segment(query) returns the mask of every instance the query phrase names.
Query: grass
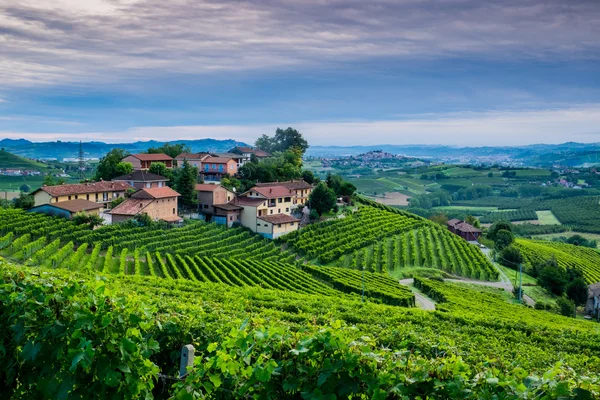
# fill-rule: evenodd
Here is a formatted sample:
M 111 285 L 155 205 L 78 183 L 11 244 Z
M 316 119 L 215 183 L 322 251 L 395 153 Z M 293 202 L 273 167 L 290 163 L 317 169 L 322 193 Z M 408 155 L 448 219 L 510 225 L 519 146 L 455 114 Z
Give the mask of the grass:
M 488 286 L 474 284 L 462 282 L 452 282 L 452 284 L 463 287 L 482 293 L 487 293 L 500 296 L 506 301 L 510 303 L 517 303 L 516 298 L 512 294 L 501 288 L 492 287 Z
M 582 232 L 570 231 L 572 232 L 567 232 L 547 234 L 537 235 L 533 236 L 534 239 L 545 240 L 551 241 L 552 239 L 560 237 L 566 237 L 568 238 L 575 235 L 579 235 L 589 240 L 597 240 L 600 244 L 600 234 L 586 233 Z
M 550 210 L 546 210 L 542 211 L 536 211 L 536 213 L 540 222 L 540 224 L 545 225 L 561 225 L 560 221 L 558 220 Z
M 387 272 L 391 277 L 397 279 L 404 279 L 417 277 L 432 278 L 451 278 L 451 276 L 441 270 L 433 268 L 413 267 L 406 268 L 402 268 L 393 270 Z
M 541 287 L 537 285 L 537 280 L 533 277 L 523 272 L 523 292 L 535 301 L 538 302 L 551 303 L 554 307 L 556 304 L 556 297 Z M 514 287 L 517 287 L 518 281 L 518 272 L 514 270 L 498 264 L 497 265 L 511 281 Z

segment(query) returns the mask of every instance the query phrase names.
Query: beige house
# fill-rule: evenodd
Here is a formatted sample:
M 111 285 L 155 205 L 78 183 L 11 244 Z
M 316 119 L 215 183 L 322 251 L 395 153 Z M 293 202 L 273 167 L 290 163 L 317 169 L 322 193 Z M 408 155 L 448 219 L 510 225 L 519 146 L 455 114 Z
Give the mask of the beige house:
M 164 163 L 167 168 L 173 168 L 173 158 L 165 154 L 132 154 L 122 159 L 123 162 L 128 162 L 132 164 L 135 170 L 145 170 L 149 169 L 151 164 L 155 162 L 159 162 Z
M 209 157 L 213 155 L 210 153 L 199 152 L 201 153 L 183 153 L 174 158 L 180 168 L 183 163 L 186 159 L 192 166 L 196 167 L 200 170 L 202 165 L 202 161 Z
M 136 192 L 129 198 L 110 211 L 113 223 L 122 222 L 132 218 L 136 215 L 141 214 L 146 214 L 155 220 L 163 220 L 169 222 L 178 222 L 182 220 L 178 215 L 178 201 L 179 193 L 168 187 L 159 188 L 141 189 Z
M 285 233 L 298 229 L 298 224 L 299 220 L 291 216 L 291 212 L 294 205 L 295 192 L 283 186 L 274 186 L 270 187 L 254 187 L 230 203 L 243 208 L 241 215 L 241 223 L 253 231 L 259 233 L 264 236 L 273 239 L 280 236 Z
M 300 180 L 296 180 L 277 182 L 261 183 L 257 183 L 255 187 L 264 188 L 266 187 L 283 186 L 295 192 L 294 204 L 303 205 L 307 203 L 312 192 L 313 186 L 301 179 Z
M 93 202 L 102 204 L 106 207 L 108 203 L 117 198 L 124 197 L 127 190 L 132 188 L 127 182 L 117 182 L 101 181 L 79 184 L 65 184 L 53 186 L 43 186 L 32 193 L 35 200 L 35 206 L 39 206 L 45 204 L 51 204 L 78 199 L 82 199 Z

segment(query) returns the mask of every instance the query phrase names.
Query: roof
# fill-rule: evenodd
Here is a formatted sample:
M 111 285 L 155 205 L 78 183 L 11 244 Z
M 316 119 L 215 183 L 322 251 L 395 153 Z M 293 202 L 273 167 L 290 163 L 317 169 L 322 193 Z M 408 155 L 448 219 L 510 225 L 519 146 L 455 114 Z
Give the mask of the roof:
M 289 189 L 295 190 L 302 189 L 309 189 L 314 187 L 300 178 L 300 180 L 296 180 L 277 182 L 272 182 L 258 183 L 254 186 L 260 187 L 283 186 Z
M 196 184 L 195 189 L 198 191 L 209 191 L 211 192 L 217 189 L 218 188 L 222 188 L 222 186 L 221 185 L 213 184 Z
M 153 202 L 153 199 L 147 199 L 129 198 L 124 201 L 120 204 L 109 211 L 110 214 L 127 215 L 135 215 L 142 211 L 146 207 Z
M 268 198 L 276 198 L 280 197 L 291 196 L 296 194 L 288 188 L 284 186 L 255 187 L 250 189 L 251 191 L 255 191 L 260 194 Z
M 229 204 L 244 206 L 253 206 L 255 207 L 260 205 L 267 200 L 260 198 L 253 198 L 244 196 L 242 197 L 237 197 L 232 200 Z
M 191 160 L 200 160 L 203 158 L 212 155 L 209 153 L 204 152 L 200 152 L 198 153 L 184 153 L 180 154 L 175 158 L 178 160 L 182 160 L 186 159 Z
M 230 158 L 232 157 L 215 157 L 211 156 L 202 161 L 208 164 L 211 163 L 219 163 L 224 164 L 234 159 Z
M 236 159 L 240 159 L 244 158 L 244 156 L 239 154 L 233 153 L 216 153 L 216 156 L 220 157 Z
M 243 207 L 228 203 L 224 203 L 226 204 L 214 204 L 213 207 L 229 211 L 238 210 L 244 209 L 243 208 Z
M 131 156 L 138 159 L 142 161 L 154 161 L 169 160 L 173 160 L 173 158 L 167 155 L 162 153 L 154 154 L 149 154 L 142 153 L 138 154 L 133 154 L 129 155 Z
M 457 219 L 450 219 L 447 223 L 448 226 L 452 226 L 453 227 L 458 224 L 462 222 L 461 220 Z
M 158 188 L 144 188 L 137 191 L 130 198 L 145 199 L 157 199 L 164 198 L 177 197 L 181 195 L 174 190 L 168 187 L 164 187 Z
M 48 204 L 50 206 L 61 209 L 66 210 L 72 213 L 76 213 L 82 211 L 86 211 L 100 209 L 104 207 L 104 205 L 100 203 L 97 203 L 83 199 L 76 199 L 72 200 L 54 203 Z
M 479 233 L 483 232 L 480 229 L 476 228 L 469 224 L 464 222 L 458 223 L 460 224 L 455 225 L 455 228 L 460 231 L 466 233 Z
M 273 214 L 275 215 L 262 216 L 257 218 L 273 224 L 282 224 L 301 221 L 300 220 L 289 215 L 285 214 Z
M 140 182 L 161 181 L 168 181 L 169 179 L 165 177 L 142 170 L 137 170 L 129 174 L 117 177 L 112 179 L 112 181 L 133 181 Z
M 113 191 L 124 191 L 132 187 L 128 183 L 121 181 L 99 181 L 101 182 L 96 182 L 77 184 L 65 184 L 53 186 L 43 186 L 39 189 L 33 192 L 33 195 L 39 191 L 43 191 L 54 197 L 69 195 L 95 193 Z
M 172 216 L 168 216 L 160 218 L 162 220 L 168 222 L 179 222 L 183 220 L 182 218 L 177 215 L 170 215 Z

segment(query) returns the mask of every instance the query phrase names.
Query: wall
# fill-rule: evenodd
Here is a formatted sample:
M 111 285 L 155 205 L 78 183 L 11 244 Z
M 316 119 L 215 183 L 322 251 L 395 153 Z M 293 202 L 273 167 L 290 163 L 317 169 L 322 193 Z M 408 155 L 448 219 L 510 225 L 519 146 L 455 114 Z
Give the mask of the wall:
M 254 232 L 256 232 L 256 228 L 257 218 L 256 219 L 257 212 L 257 208 L 252 206 L 242 206 L 243 210 L 241 213 L 241 221 L 242 225 L 250 229 Z
M 34 196 L 35 202 L 34 206 L 39 206 L 45 204 L 49 204 L 52 198 L 49 194 L 43 191 L 37 191 Z
M 69 200 L 69 196 L 60 196 L 56 198 L 52 198 L 48 203 L 54 203 L 71 200 L 78 199 L 83 199 L 94 202 L 101 203 L 107 203 L 118 197 L 124 197 L 125 191 L 111 191 L 107 192 L 102 192 L 85 194 L 71 195 Z M 103 193 L 107 193 L 107 199 L 109 200 L 104 201 Z M 46 193 L 41 191 L 38 193 Z
M 299 222 L 294 222 L 292 226 L 292 223 L 281 224 L 281 227 L 276 224 L 273 225 L 273 238 L 276 238 L 290 232 L 295 231 L 299 228 L 298 227 Z
M 127 156 L 121 161 L 126 162 L 130 162 L 133 166 L 133 168 L 137 170 L 142 169 L 141 161 L 138 159 L 132 156 Z
M 176 216 L 178 211 L 177 201 L 177 197 L 170 197 L 172 198 L 156 199 L 141 211 L 147 214 L 154 219 L 160 219 L 162 218 Z

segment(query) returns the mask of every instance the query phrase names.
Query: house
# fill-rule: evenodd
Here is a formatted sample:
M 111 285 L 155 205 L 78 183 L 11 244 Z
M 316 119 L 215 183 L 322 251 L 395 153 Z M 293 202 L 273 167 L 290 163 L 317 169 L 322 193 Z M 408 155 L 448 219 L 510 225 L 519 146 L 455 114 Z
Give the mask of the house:
M 192 166 L 196 167 L 200 170 L 202 166 L 202 161 L 209 157 L 214 156 L 214 155 L 210 153 L 201 152 L 199 153 L 183 153 L 174 158 L 180 168 L 186 159 Z
M 117 177 L 111 180 L 115 182 L 120 181 L 128 183 L 131 186 L 137 189 L 148 188 L 160 187 L 164 187 L 169 180 L 168 178 L 155 174 L 150 173 L 144 170 L 136 170 L 129 174 Z
M 209 156 L 202 161 L 202 165 L 199 171 L 199 174 L 204 181 L 215 182 L 219 181 L 225 174 L 234 175 L 238 172 L 237 162 L 234 159 L 225 157 L 219 157 Z
M 263 159 L 271 156 L 270 154 L 262 150 L 255 148 L 247 146 L 238 146 L 231 149 L 228 153 L 235 153 L 239 154 L 243 157 L 238 160 L 238 168 L 242 166 L 246 163 L 251 161 L 252 155 L 259 159 Z
M 295 192 L 295 197 L 293 203 L 294 204 L 304 205 L 308 202 L 311 192 L 312 194 L 313 186 L 301 179 L 299 180 L 295 180 L 278 182 L 262 183 L 257 183 L 255 187 L 264 187 L 283 186 Z
M 167 168 L 173 168 L 173 160 L 170 156 L 160 153 L 162 154 L 132 154 L 122 159 L 123 162 L 130 162 L 133 166 L 135 170 L 145 170 L 149 169 L 151 164 L 155 162 L 160 162 L 164 163 Z
M 109 202 L 120 197 L 124 197 L 127 190 L 132 188 L 128 183 L 120 181 L 119 182 L 102 181 L 98 182 L 94 182 L 78 184 L 65 184 L 53 186 L 43 186 L 32 193 L 35 200 L 35 206 L 39 206 L 45 204 L 52 204 L 71 200 L 82 199 L 103 204 L 105 208 Z
M 41 213 L 53 216 L 58 216 L 70 219 L 76 214 L 80 212 L 99 215 L 104 208 L 103 204 L 83 199 L 75 199 L 61 202 L 36 206 L 27 211 L 32 212 Z
M 241 224 L 247 227 L 251 230 L 264 236 L 273 239 L 278 237 L 284 234 L 298 229 L 299 220 L 291 216 L 291 212 L 294 205 L 295 191 L 282 186 L 260 187 L 256 186 L 233 200 L 230 204 L 244 208 L 241 212 Z
M 231 227 L 233 223 L 241 221 L 241 212 L 244 208 L 229 203 L 235 198 L 235 194 L 222 186 L 213 184 L 197 184 L 195 188 L 197 192 L 198 204 L 199 211 L 204 217 L 205 221 L 209 222 L 213 222 Z
M 588 299 L 585 306 L 585 313 L 588 315 L 594 315 L 598 317 L 598 314 L 600 310 L 600 282 L 588 286 Z
M 468 241 L 477 241 L 477 238 L 482 235 L 482 231 L 463 221 L 456 219 L 452 219 L 447 222 L 448 229 L 452 232 L 460 236 L 464 239 Z
M 112 222 L 122 222 L 132 218 L 136 215 L 141 214 L 146 214 L 155 220 L 163 220 L 169 222 L 179 222 L 182 220 L 178 215 L 178 198 L 180 194 L 168 187 L 146 189 L 146 188 L 138 190 L 127 199 L 110 211 L 112 218 Z

